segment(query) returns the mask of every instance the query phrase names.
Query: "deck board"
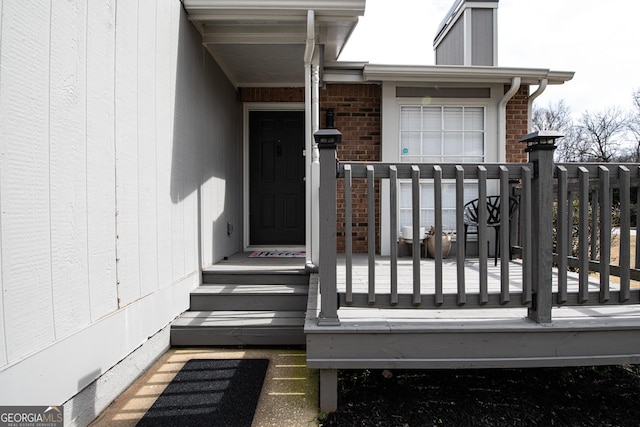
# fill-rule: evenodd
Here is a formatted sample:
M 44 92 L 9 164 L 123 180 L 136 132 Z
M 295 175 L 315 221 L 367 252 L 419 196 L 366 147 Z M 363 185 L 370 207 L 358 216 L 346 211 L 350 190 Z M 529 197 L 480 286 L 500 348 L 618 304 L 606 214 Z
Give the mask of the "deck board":
M 368 260 L 366 255 L 356 254 L 353 257 L 353 292 L 368 292 Z M 391 270 L 389 257 L 377 256 L 375 266 L 375 277 L 376 293 L 389 293 L 391 285 Z M 408 294 L 413 293 L 413 276 L 412 259 L 404 258 L 398 258 L 398 292 Z M 479 259 L 471 258 L 464 261 L 466 293 L 471 294 L 479 293 L 479 276 L 480 268 Z M 420 265 L 422 294 L 435 293 L 435 259 L 421 259 Z M 457 264 L 455 258 L 443 259 L 443 293 L 457 294 Z M 521 260 L 512 260 L 509 264 L 509 286 L 510 292 L 522 292 L 523 272 Z M 488 275 L 488 292 L 500 292 L 501 261 L 495 266 L 492 258 L 487 260 Z M 337 265 L 337 287 L 339 292 L 346 292 L 346 271 L 344 255 L 339 255 Z M 578 292 L 578 273 L 568 272 L 568 292 Z M 594 276 L 589 276 L 589 291 L 599 291 L 599 283 Z M 555 293 L 558 287 L 558 273 L 554 269 L 552 288 Z M 619 290 L 619 285 L 612 282 L 609 288 L 613 291 Z
M 297 285 L 275 284 L 220 284 L 204 284 L 191 292 L 192 294 L 216 295 L 214 294 L 237 295 L 261 295 L 275 293 L 279 295 L 286 294 L 286 295 L 293 294 L 307 295 L 307 290 L 306 286 Z

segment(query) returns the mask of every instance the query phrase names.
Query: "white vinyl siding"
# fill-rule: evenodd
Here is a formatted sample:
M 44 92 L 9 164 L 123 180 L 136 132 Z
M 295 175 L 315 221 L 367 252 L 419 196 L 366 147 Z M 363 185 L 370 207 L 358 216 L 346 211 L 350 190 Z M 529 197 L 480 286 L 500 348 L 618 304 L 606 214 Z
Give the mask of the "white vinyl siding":
M 236 91 L 212 57 L 203 50 L 200 34 L 190 21 L 179 0 L 108 1 L 32 2 L 0 1 L 0 205 L 0 387 L 4 405 L 54 402 L 70 408 L 71 399 L 84 389 L 88 396 L 97 383 L 99 394 L 89 411 L 68 411 L 81 426 L 92 421 L 79 418 L 97 414 L 118 394 L 118 387 L 136 376 L 113 381 L 107 373 L 189 307 L 189 292 L 198 285 L 202 259 L 205 266 L 241 249 L 240 233 L 227 236 L 227 222 L 241 223 L 242 148 L 240 143 L 242 111 Z

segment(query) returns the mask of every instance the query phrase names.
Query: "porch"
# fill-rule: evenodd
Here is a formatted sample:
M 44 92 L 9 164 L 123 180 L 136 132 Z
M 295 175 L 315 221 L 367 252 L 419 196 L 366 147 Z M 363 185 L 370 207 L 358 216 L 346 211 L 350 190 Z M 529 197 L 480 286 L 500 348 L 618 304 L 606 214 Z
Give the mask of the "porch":
M 305 327 L 308 367 L 320 369 L 321 411 L 331 411 L 337 408 L 337 369 L 386 368 L 434 369 L 602 365 L 640 362 L 640 298 L 637 241 L 632 269 L 631 244 L 631 191 L 638 193 L 640 165 L 553 164 L 553 140 L 549 143 L 529 145 L 529 163 L 481 164 L 424 164 L 336 163 L 336 145 L 320 141 L 322 229 L 319 273 L 311 276 Z M 455 227 L 459 239 L 454 257 L 443 258 L 440 239 L 436 239 L 434 260 L 425 260 L 416 249 L 409 259 L 397 256 L 399 180 L 411 183 L 413 242 L 420 240 L 419 229 L 421 201 L 420 184 L 429 181 L 435 189 L 430 203 L 435 213 L 435 236 L 443 233 L 442 182 L 447 179 L 455 185 Z M 509 226 L 505 220 L 496 238 L 503 249 L 496 264 L 484 243 L 490 239 L 485 209 L 479 209 L 478 258 L 468 256 L 460 238 L 463 227 L 464 187 L 470 182 L 477 186 L 478 200 L 487 199 L 489 187 L 496 189 L 503 201 L 516 196 L 519 201 L 518 214 Z M 365 187 L 368 212 L 368 253 L 364 255 L 351 253 L 353 182 L 357 180 Z M 613 200 L 619 210 L 619 258 L 611 262 Z M 336 253 L 337 211 L 344 217 L 345 254 Z M 376 220 L 377 197 L 389 206 L 389 220 L 384 227 Z M 380 257 L 376 244 L 388 238 L 389 256 Z M 509 218 L 506 203 L 500 209 L 501 218 Z M 336 193 L 338 181 L 344 190 L 344 196 Z
M 602 304 L 558 304 L 558 269 L 553 269 L 553 322 L 538 323 L 530 319 L 527 304 L 501 305 L 497 302 L 502 288 L 500 277 L 503 268 L 500 262 L 495 267 L 492 258 L 487 263 L 487 290 L 490 297 L 488 304 L 479 304 L 479 292 L 469 288 L 466 305 L 456 305 L 458 267 L 454 259 L 442 261 L 444 305 L 434 304 L 434 278 L 437 262 L 432 259 L 421 259 L 421 279 L 424 294 L 422 307 L 403 308 L 390 304 L 384 293 L 390 289 L 391 258 L 377 256 L 375 279 L 378 295 L 376 304 L 367 305 L 363 300 L 369 292 L 369 261 L 367 255 L 354 255 L 352 269 L 354 302 L 350 305 L 345 302 L 347 286 L 345 257 L 339 255 L 337 265 L 337 287 L 340 303 L 338 310 L 339 325 L 321 326 L 321 291 L 317 275 L 312 275 L 305 326 L 307 341 L 307 367 L 321 370 L 321 411 L 331 411 L 337 409 L 336 378 L 339 369 L 442 369 L 586 366 L 631 363 L 640 363 L 640 313 L 636 283 L 632 291 L 635 303 L 622 304 L 612 301 Z M 412 295 L 412 259 L 398 259 L 398 294 Z M 511 260 L 507 268 L 512 279 L 509 285 L 510 294 L 519 302 L 523 267 L 522 260 Z M 468 258 L 464 264 L 469 284 L 479 282 L 476 278 L 481 269 L 478 258 Z M 593 299 L 599 294 L 600 282 L 597 275 L 590 275 L 588 287 Z M 579 274 L 569 272 L 567 280 L 570 294 L 579 290 Z M 619 284 L 611 283 L 610 291 L 617 295 L 620 289 Z

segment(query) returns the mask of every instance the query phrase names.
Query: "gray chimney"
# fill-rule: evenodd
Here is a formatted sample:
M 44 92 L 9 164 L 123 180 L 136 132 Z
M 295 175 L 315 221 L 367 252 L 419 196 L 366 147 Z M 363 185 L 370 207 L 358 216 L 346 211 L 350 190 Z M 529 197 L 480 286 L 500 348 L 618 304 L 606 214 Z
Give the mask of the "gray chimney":
M 498 66 L 497 53 L 497 13 L 499 0 L 455 0 L 454 4 L 440 25 L 434 41 L 435 58 L 436 65 Z

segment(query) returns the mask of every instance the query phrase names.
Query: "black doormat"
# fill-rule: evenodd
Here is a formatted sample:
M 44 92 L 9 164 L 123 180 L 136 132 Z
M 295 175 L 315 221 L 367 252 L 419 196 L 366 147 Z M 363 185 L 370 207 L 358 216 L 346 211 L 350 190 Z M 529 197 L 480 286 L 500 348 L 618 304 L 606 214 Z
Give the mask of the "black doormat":
M 137 425 L 142 426 L 199 426 L 234 427 L 251 426 L 254 414 L 261 391 L 269 361 L 265 359 L 194 359 L 187 362 L 146 413 Z

